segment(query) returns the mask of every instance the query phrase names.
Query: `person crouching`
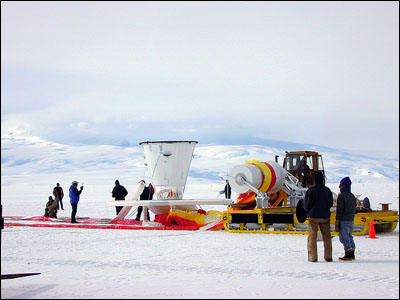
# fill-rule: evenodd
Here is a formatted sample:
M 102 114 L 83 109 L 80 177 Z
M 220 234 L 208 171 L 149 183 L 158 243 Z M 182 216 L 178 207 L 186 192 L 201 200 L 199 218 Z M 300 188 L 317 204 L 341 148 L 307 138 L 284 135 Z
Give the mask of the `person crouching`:
M 47 203 L 46 202 L 45 212 L 44 216 L 52 218 L 57 218 L 57 201 L 52 198 L 52 196 L 49 196 L 49 199 Z

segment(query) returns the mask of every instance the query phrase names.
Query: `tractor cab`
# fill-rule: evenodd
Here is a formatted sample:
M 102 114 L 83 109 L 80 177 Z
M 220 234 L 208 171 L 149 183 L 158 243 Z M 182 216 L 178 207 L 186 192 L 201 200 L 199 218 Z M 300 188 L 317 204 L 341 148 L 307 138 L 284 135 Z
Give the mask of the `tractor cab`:
M 297 178 L 301 183 L 303 187 L 309 187 L 313 185 L 314 181 L 313 177 L 316 172 L 321 171 L 325 176 L 323 163 L 322 157 L 318 152 L 308 151 L 296 151 L 292 152 L 286 152 L 283 164 L 283 168 Z

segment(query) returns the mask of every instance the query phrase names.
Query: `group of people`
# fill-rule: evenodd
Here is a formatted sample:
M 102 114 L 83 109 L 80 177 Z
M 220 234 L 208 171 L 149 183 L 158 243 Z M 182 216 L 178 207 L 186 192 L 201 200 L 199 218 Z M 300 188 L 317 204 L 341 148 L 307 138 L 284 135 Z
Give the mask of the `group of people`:
M 320 230 L 324 244 L 324 257 L 325 261 L 332 262 L 332 242 L 330 226 L 330 218 L 331 214 L 330 210 L 333 205 L 333 196 L 331 190 L 325 186 L 324 176 L 322 172 L 316 172 L 314 175 L 314 185 L 310 187 L 307 191 L 304 199 L 302 205 L 308 216 L 309 227 L 308 244 L 308 261 L 313 262 L 318 262 L 317 251 L 317 237 L 318 229 Z M 355 259 L 355 245 L 352 234 L 353 230 L 354 218 L 357 206 L 357 199 L 351 192 L 351 181 L 349 177 L 344 177 L 340 182 L 339 186 L 340 192 L 337 199 L 335 227 L 335 231 L 339 233 L 339 240 L 343 244 L 345 253 L 343 257 L 339 257 L 339 260 L 349 261 Z M 45 216 L 55 218 L 57 218 L 57 212 L 60 208 L 64 210 L 62 200 L 64 196 L 62 187 L 57 183 L 53 190 L 54 199 L 50 195 L 45 210 Z M 78 191 L 78 181 L 73 181 L 70 187 L 69 192 L 70 202 L 72 207 L 71 218 L 71 223 L 77 223 L 76 218 L 77 209 L 80 196 L 83 190 L 83 184 Z M 115 186 L 112 191 L 112 196 L 117 201 L 125 200 L 128 193 L 125 187 L 120 184 L 119 180 L 115 180 Z M 138 182 L 143 186 L 143 190 L 140 196 L 140 200 L 153 200 L 154 189 L 151 183 L 146 187 L 144 179 Z M 226 199 L 230 199 L 231 195 L 231 188 L 227 179 L 224 191 Z M 135 220 L 139 221 L 143 210 L 143 206 L 139 206 Z M 116 214 L 118 215 L 123 207 L 121 206 L 116 206 Z M 148 208 L 146 207 L 148 216 Z
M 331 190 L 325 186 L 324 176 L 322 172 L 318 172 L 314 174 L 314 185 L 307 190 L 303 204 L 303 209 L 307 212 L 309 225 L 308 246 L 308 260 L 311 262 L 318 262 L 317 251 L 317 239 L 318 227 L 320 230 L 324 245 L 324 259 L 328 262 L 332 262 L 332 241 L 330 227 L 330 218 L 331 214 L 330 209 L 333 205 L 333 196 Z M 355 259 L 355 245 L 352 234 L 353 230 L 354 218 L 356 211 L 357 202 L 356 198 L 351 192 L 351 181 L 349 177 L 344 177 L 340 182 L 339 186 L 340 192 L 337 199 L 335 226 L 335 231 L 339 233 L 339 241 L 344 245 L 344 256 L 339 258 L 339 260 L 350 261 Z
M 125 187 L 120 184 L 119 180 L 115 180 L 115 186 L 112 191 L 112 197 L 117 201 L 125 200 L 126 195 L 127 196 L 128 192 Z M 140 180 L 139 183 L 143 188 L 143 190 L 141 194 L 140 195 L 140 200 L 152 200 L 153 198 L 154 192 L 154 188 L 150 182 L 148 186 L 146 186 L 145 180 Z M 143 211 L 143 206 L 138 206 L 137 213 L 135 220 L 140 221 L 141 215 Z M 122 209 L 124 207 L 120 206 L 116 206 L 116 214 L 118 215 Z M 146 206 L 146 211 L 148 217 L 149 215 L 149 211 L 147 207 Z
M 332 240 L 330 226 L 331 208 L 333 205 L 333 195 L 330 189 L 326 186 L 323 172 L 316 172 L 313 179 L 314 185 L 308 189 L 302 204 L 304 209 L 307 213 L 309 225 L 308 246 L 308 260 L 311 262 L 318 262 L 317 251 L 317 237 L 318 229 L 320 230 L 324 244 L 324 259 L 328 262 L 332 262 Z M 337 199 L 335 226 L 335 231 L 339 233 L 339 239 L 345 248 L 344 256 L 339 258 L 339 260 L 348 261 L 355 259 L 355 243 L 352 235 L 354 222 L 354 217 L 357 207 L 357 199 L 351 192 L 351 181 L 349 177 L 344 177 L 340 182 L 339 186 L 340 192 Z M 231 188 L 227 179 L 224 191 L 220 191 L 225 193 L 225 198 L 231 199 Z M 368 200 L 368 206 L 369 211 L 369 201 L 367 197 L 364 201 Z
M 64 211 L 62 200 L 64 196 L 64 193 L 62 188 L 58 182 L 53 189 L 54 200 L 52 196 L 49 196 L 49 199 L 47 203 L 46 202 L 45 212 L 44 216 L 53 218 L 57 218 L 57 213 L 61 206 L 62 211 L 63 209 Z
M 64 210 L 62 201 L 64 197 L 63 189 L 58 182 L 53 190 L 54 200 L 52 196 L 49 196 L 48 202 L 46 203 L 44 216 L 52 218 L 57 218 L 57 213 L 59 209 Z M 83 190 L 83 184 L 78 191 L 78 181 L 73 181 L 69 189 L 70 203 L 72 207 L 71 218 L 71 223 L 78 223 L 76 217 L 80 196 Z M 124 200 L 128 193 L 124 186 L 121 185 L 117 179 L 115 182 L 115 186 L 112 191 L 112 197 L 117 201 Z M 144 186 L 143 191 L 140 196 L 140 200 L 152 200 L 154 192 L 154 189 L 151 183 L 147 186 L 145 186 L 145 182 L 146 181 L 142 180 L 138 182 Z M 137 211 L 136 220 L 139 221 L 143 210 L 143 206 L 139 206 Z M 116 206 L 116 214 L 118 215 L 123 207 L 121 206 Z M 147 207 L 147 214 L 149 215 Z
M 59 209 L 64 210 L 62 201 L 64 196 L 63 189 L 58 182 L 53 190 L 54 199 L 50 196 L 45 208 L 45 212 L 44 216 L 52 218 L 57 218 L 57 213 Z M 79 183 L 78 181 L 73 181 L 69 190 L 70 203 L 72 207 L 71 218 L 71 223 L 77 223 L 76 218 L 77 209 L 80 196 L 83 190 L 83 186 L 82 185 L 78 191 L 77 187 Z

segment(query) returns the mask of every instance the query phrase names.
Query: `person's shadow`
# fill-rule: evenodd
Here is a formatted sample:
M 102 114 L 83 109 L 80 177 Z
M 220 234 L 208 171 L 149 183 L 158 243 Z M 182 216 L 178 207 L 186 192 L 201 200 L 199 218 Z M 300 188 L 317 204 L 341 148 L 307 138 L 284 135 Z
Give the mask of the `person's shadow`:
M 40 293 L 49 291 L 49 290 L 54 288 L 58 286 L 58 284 L 49 284 L 37 288 L 33 290 L 28 290 L 20 294 L 11 297 L 8 299 L 28 299 L 37 297 Z

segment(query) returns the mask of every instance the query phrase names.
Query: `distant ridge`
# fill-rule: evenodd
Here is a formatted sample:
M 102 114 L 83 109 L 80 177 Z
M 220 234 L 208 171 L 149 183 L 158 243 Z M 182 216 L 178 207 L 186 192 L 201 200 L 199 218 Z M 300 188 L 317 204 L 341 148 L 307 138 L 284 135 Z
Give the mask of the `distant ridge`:
M 220 144 L 202 144 L 200 140 L 195 149 L 189 176 L 193 178 L 215 181 L 220 181 L 224 179 L 228 171 L 234 166 L 253 159 L 264 160 L 275 160 L 275 155 L 279 155 L 279 164 L 281 164 L 286 151 L 305 150 L 317 151 L 322 154 L 328 182 L 336 182 L 345 176 L 350 176 L 354 182 L 381 181 L 397 182 L 399 178 L 399 162 L 398 157 L 376 157 L 354 153 L 344 150 L 309 144 L 304 144 L 284 141 L 250 138 L 246 140 L 247 144 L 236 145 L 233 140 L 226 139 Z M 144 167 L 143 150 L 141 146 L 122 146 L 101 144 L 87 145 L 70 145 L 52 142 L 38 137 L 30 136 L 19 136 L 12 133 L 2 134 L 1 150 L 2 185 L 13 178 L 19 178 L 23 175 L 29 179 L 30 174 L 46 176 L 55 173 L 67 174 L 102 172 L 106 178 L 113 174 L 125 174 L 131 178 L 135 173 L 137 177 L 149 176 L 146 172 Z

